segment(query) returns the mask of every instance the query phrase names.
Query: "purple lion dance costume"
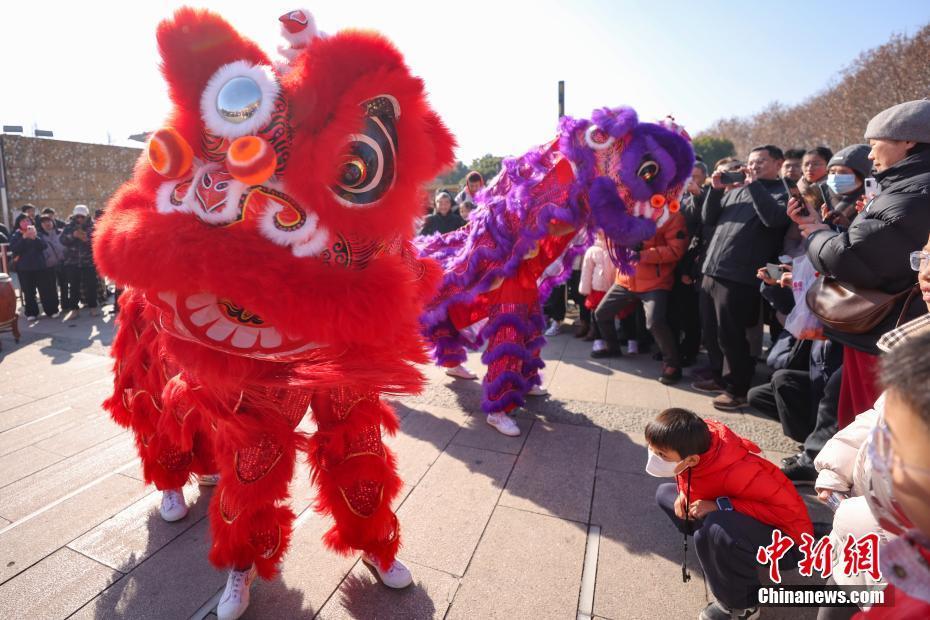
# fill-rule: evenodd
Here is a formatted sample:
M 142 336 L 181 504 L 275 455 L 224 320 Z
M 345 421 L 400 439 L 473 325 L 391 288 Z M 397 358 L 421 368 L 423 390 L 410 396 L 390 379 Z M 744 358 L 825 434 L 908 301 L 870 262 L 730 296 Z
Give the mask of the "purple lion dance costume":
M 631 248 L 652 237 L 671 212 L 677 211 L 684 184 L 692 172 L 694 156 L 688 135 L 669 119 L 658 124 L 640 122 L 631 107 L 597 109 L 590 119 L 562 118 L 558 138 L 519 157 L 504 160 L 501 172 L 476 198 L 478 205 L 464 229 L 417 239 L 419 253 L 438 261 L 446 272 L 437 296 L 427 306 L 420 322 L 437 363 L 450 369 L 466 360 L 466 348 L 476 349 L 488 342 L 482 361 L 487 366 L 482 407 L 487 414 L 506 412 L 525 404 L 524 395 L 541 382 L 539 371 L 545 366 L 539 354 L 545 340 L 542 334 L 545 324 L 541 306 L 553 287 L 569 278 L 573 260 L 592 244 L 596 229 L 604 230 L 612 259 L 622 270 L 630 270 L 635 255 Z

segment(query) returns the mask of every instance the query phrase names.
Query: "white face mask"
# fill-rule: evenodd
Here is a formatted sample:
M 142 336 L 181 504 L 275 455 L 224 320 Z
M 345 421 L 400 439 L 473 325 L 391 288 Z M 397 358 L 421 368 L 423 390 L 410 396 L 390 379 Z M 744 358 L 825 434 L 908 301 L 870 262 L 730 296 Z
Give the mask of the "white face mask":
M 648 474 L 657 477 L 674 477 L 676 474 L 675 470 L 680 463 L 667 461 L 662 458 L 651 450 L 647 450 L 648 454 L 648 458 L 645 470 Z

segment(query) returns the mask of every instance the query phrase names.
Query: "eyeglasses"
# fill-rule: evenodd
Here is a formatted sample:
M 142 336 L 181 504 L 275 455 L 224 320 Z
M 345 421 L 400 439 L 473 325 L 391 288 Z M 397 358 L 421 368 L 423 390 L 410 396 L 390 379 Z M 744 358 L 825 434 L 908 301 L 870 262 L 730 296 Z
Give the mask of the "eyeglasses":
M 930 475 L 930 469 L 925 468 L 903 462 L 893 449 L 891 432 L 884 420 L 882 418 L 872 430 L 869 437 L 868 452 L 872 466 L 877 472 L 890 474 L 895 463 L 903 469 L 913 474 Z
M 922 267 L 930 261 L 930 252 L 924 251 L 914 251 L 909 254 L 911 268 L 915 271 L 920 271 Z

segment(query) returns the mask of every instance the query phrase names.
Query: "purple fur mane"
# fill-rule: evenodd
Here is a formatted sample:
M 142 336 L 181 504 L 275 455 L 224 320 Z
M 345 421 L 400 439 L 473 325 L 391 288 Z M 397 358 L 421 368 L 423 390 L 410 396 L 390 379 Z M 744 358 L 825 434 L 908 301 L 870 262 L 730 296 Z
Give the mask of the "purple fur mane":
M 555 144 L 538 147 L 521 156 L 505 159 L 500 173 L 476 198 L 478 205 L 465 228 L 447 234 L 415 239 L 420 255 L 438 261 L 445 273 L 439 294 L 428 305 L 421 319 L 424 334 L 431 342 L 439 362 L 447 366 L 462 362 L 464 345 L 476 349 L 490 333 L 488 325 L 472 338 L 467 338 L 452 326 L 448 315 L 453 306 L 470 304 L 502 279 L 515 276 L 526 255 L 548 234 L 552 219 L 569 225 L 579 232 L 564 252 L 539 279 L 539 300 L 546 300 L 553 287 L 565 281 L 570 275 L 572 262 L 592 244 L 595 230 L 602 229 L 608 238 L 611 258 L 623 271 L 632 271 L 634 255 L 631 248 L 655 235 L 656 224 L 651 217 L 632 216 L 633 200 L 641 208 L 657 193 L 675 200 L 694 163 L 690 144 L 678 133 L 659 124 L 639 123 L 636 112 L 628 107 L 595 109 L 591 120 L 563 117 Z M 653 179 L 639 178 L 643 161 L 654 161 L 658 171 Z M 556 170 L 563 158 L 570 162 L 572 174 L 568 180 Z M 585 135 L 592 126 L 600 130 L 597 143 L 591 144 Z

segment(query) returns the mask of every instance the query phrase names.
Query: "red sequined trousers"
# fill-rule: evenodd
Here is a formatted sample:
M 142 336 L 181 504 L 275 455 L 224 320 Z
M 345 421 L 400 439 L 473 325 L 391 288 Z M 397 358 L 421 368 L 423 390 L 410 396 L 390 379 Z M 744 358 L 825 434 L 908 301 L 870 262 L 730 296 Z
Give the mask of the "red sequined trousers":
M 534 386 L 542 384 L 539 372 L 544 365 L 540 357 L 540 351 L 545 342 L 541 335 L 544 320 L 538 302 L 532 306 L 521 303 L 502 303 L 491 306 L 487 323 L 482 334 L 488 339 L 488 345 L 481 358 L 488 369 L 483 381 L 484 396 L 481 407 L 486 413 L 507 412 L 525 404 L 524 396 Z
M 162 398 L 167 385 L 177 389 L 182 380 L 177 368 L 165 351 L 163 336 L 157 329 L 142 295 L 128 288 L 121 297 L 121 309 L 117 323 L 117 331 L 111 351 L 117 359 L 114 369 L 114 393 L 103 404 L 118 424 L 131 429 L 134 435 L 145 481 L 160 490 L 179 488 L 186 484 L 192 474 L 210 474 L 216 472 L 209 430 L 204 430 L 200 416 L 188 402 L 181 399 L 166 405 Z
M 246 399 L 231 415 L 216 419 L 216 449 L 221 477 L 210 508 L 213 542 L 209 560 L 219 567 L 244 567 L 254 563 L 262 577 L 271 578 L 290 540 L 294 512 L 285 504 L 298 450 L 307 450 L 313 471 L 313 481 L 318 489 L 317 510 L 334 518 L 335 523 L 323 538 L 326 544 L 342 554 L 360 550 L 374 554 L 386 569 L 394 559 L 399 543 L 399 529 L 391 504 L 401 486 L 394 459 L 381 440 L 382 427 L 392 433 L 398 428 L 395 413 L 375 394 L 349 388 L 311 393 L 291 390 L 279 390 L 269 394 L 273 407 L 252 407 Z M 318 431 L 308 438 L 294 430 L 310 404 Z

